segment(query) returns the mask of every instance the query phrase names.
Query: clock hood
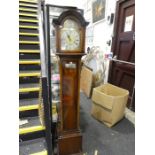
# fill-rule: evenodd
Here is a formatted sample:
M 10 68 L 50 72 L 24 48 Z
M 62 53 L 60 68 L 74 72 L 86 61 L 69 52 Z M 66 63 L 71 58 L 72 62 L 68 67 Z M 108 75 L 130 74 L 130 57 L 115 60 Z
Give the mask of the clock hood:
M 54 19 L 53 20 L 53 24 L 55 27 L 61 25 L 62 25 L 63 21 L 67 18 L 65 17 L 69 18 L 67 17 L 72 17 L 72 16 L 76 18 L 80 23 L 82 27 L 86 27 L 89 23 L 90 22 L 85 21 L 84 17 L 78 12 L 74 10 L 69 10 L 64 12 L 58 17 L 60 18 Z

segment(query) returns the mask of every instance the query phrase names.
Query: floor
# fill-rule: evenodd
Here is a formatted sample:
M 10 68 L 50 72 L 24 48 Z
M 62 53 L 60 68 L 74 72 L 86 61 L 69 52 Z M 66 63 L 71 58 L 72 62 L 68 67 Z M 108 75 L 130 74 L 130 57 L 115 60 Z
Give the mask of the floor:
M 97 155 L 134 155 L 135 153 L 135 129 L 133 124 L 125 118 L 115 125 L 114 127 L 110 128 L 107 127 L 103 124 L 99 122 L 91 116 L 90 112 L 91 110 L 91 104 L 92 104 L 91 100 L 86 97 L 83 93 L 81 93 L 80 98 L 80 123 L 81 129 L 83 136 L 83 152 L 87 155 L 94 155 L 95 150 L 99 151 Z
M 135 129 L 133 124 L 125 118 L 118 123 L 113 127 L 109 128 L 92 117 L 90 113 L 92 101 L 86 97 L 83 93 L 81 93 L 80 98 L 80 125 L 83 137 L 83 152 L 87 155 L 93 155 L 97 149 L 98 154 L 94 155 L 134 155 L 135 153 Z M 40 139 L 35 147 L 32 140 L 32 145 L 28 146 L 34 153 L 37 148 L 37 151 L 42 148 L 42 144 L 41 146 L 40 141 L 42 142 L 44 140 Z M 23 146 L 22 146 L 20 151 L 22 151 L 19 153 L 24 155 L 23 150 L 29 151 Z M 28 152 L 25 154 L 29 154 Z

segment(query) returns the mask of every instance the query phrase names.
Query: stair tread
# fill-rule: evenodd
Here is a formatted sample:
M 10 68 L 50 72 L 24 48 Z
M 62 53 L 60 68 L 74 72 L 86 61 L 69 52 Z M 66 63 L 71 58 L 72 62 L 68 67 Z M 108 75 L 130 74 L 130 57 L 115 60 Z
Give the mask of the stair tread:
M 19 0 L 19 2 L 23 2 L 34 3 L 36 4 L 38 1 L 36 0 Z
M 22 49 L 24 50 L 19 50 L 19 53 L 40 53 L 40 50 L 32 50 L 34 49 L 30 50 L 26 50 Z
M 23 99 L 19 100 L 19 104 L 20 108 L 22 106 L 37 105 L 38 105 L 39 101 L 39 99 L 37 98 L 33 98 L 31 99 Z
M 19 73 L 19 77 L 25 77 L 36 76 L 40 76 L 41 75 L 41 71 L 37 71 L 31 70 L 33 71 L 29 70 L 31 71 L 20 71 Z
M 38 29 L 39 27 L 38 26 L 26 25 L 19 25 L 19 28 L 32 29 Z
M 40 64 L 41 63 L 40 60 L 36 59 L 23 59 L 19 61 L 19 64 Z
M 21 2 L 19 2 L 20 7 L 21 6 L 30 7 L 37 8 L 39 6 L 35 4 L 30 4 L 26 3 L 28 4 Z
M 19 32 L 19 35 L 28 36 L 39 36 L 39 33 L 31 33 Z
M 38 84 L 34 83 L 36 84 L 33 83 L 31 84 L 19 84 L 19 88 L 31 88 L 38 87 L 41 86 L 37 83 Z
M 19 149 L 20 155 L 35 155 L 35 153 L 41 152 L 43 153 L 39 155 L 47 155 L 46 146 L 46 142 L 45 138 L 37 138 L 37 139 L 25 141 L 19 143 Z
M 19 11 L 23 11 L 36 13 L 38 12 L 38 10 L 34 8 L 35 9 L 32 9 L 20 7 L 19 10 Z
M 23 121 L 27 121 L 27 123 L 25 124 L 20 125 L 19 128 L 19 133 L 20 135 L 25 134 L 34 133 L 40 131 L 44 131 L 45 130 L 45 126 L 42 125 L 40 121 L 39 116 L 35 116 L 37 117 L 26 117 L 26 119 L 21 119 L 20 122 Z
M 25 128 L 37 126 L 41 126 L 40 120 L 38 116 L 34 117 L 29 117 L 21 119 L 22 120 L 28 120 L 28 123 L 20 126 L 20 129 Z
M 19 18 L 19 21 L 22 22 L 28 22 L 37 23 L 39 21 L 36 19 L 29 19 Z
M 41 42 L 37 41 L 25 40 L 20 40 L 19 43 L 26 44 L 39 44 Z
M 21 59 L 23 60 L 19 60 L 22 61 L 40 61 L 40 59 Z
M 30 71 L 20 71 L 19 74 L 28 73 L 40 73 L 40 71 L 28 70 Z
M 38 15 L 33 13 L 19 13 L 20 16 L 24 16 L 33 17 L 38 17 Z

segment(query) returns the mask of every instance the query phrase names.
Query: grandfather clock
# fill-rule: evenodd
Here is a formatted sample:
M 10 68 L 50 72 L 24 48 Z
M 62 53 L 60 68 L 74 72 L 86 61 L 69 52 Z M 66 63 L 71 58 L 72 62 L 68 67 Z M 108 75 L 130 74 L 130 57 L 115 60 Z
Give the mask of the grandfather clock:
M 58 126 L 58 149 L 59 155 L 67 155 L 78 154 L 82 153 L 82 136 L 80 132 L 79 125 L 79 108 L 80 86 L 80 72 L 81 58 L 84 54 L 85 44 L 85 29 L 88 24 L 80 13 L 75 10 L 69 10 L 64 12 L 60 15 L 58 19 L 53 19 L 53 24 L 56 29 L 56 53 L 60 59 L 59 65 L 60 75 L 60 95 L 61 101 L 59 109 L 59 120 L 60 122 Z

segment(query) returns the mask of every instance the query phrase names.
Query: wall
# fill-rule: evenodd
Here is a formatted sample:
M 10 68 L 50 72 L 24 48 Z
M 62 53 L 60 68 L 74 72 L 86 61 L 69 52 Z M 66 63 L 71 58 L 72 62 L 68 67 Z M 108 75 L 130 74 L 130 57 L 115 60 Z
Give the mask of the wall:
M 116 0 L 106 0 L 105 15 L 105 19 L 102 20 L 96 23 L 92 23 L 92 4 L 95 0 L 56 0 L 45 0 L 46 4 L 60 5 L 67 6 L 75 6 L 81 9 L 84 9 L 84 16 L 86 20 L 90 22 L 89 26 L 87 27 L 86 38 L 86 50 L 87 48 L 87 47 L 98 46 L 100 47 L 103 54 L 107 54 L 111 52 L 111 45 L 109 46 L 107 45 L 107 41 L 112 39 L 113 32 L 113 28 L 114 24 L 109 25 L 107 22 L 107 16 L 111 13 L 115 13 Z M 109 61 L 107 60 L 105 64 L 106 64 L 106 72 L 105 76 L 104 81 L 107 82 L 108 76 L 109 65 Z M 91 64 L 92 62 L 91 66 L 95 66 L 96 63 L 92 61 Z
M 82 2 L 85 0 L 45 0 L 45 3 L 48 4 L 56 5 L 65 6 L 73 6 L 77 7 L 81 9 L 83 9 L 83 7 Z
M 107 54 L 111 52 L 111 44 L 109 47 L 106 42 L 109 40 L 111 40 L 113 35 L 113 30 L 114 24 L 109 25 L 107 21 L 107 16 L 111 14 L 111 13 L 115 13 L 116 0 L 106 0 L 105 13 L 105 19 L 102 20 L 96 23 L 92 23 L 92 3 L 95 1 L 93 0 L 84 0 L 83 3 L 84 13 L 85 19 L 89 21 L 90 23 L 87 29 L 89 35 L 87 35 L 86 44 L 87 48 L 89 46 L 98 46 L 100 47 L 102 52 L 104 52 L 104 54 Z M 107 82 L 108 76 L 109 65 L 109 61 L 106 61 L 106 75 L 104 81 Z

